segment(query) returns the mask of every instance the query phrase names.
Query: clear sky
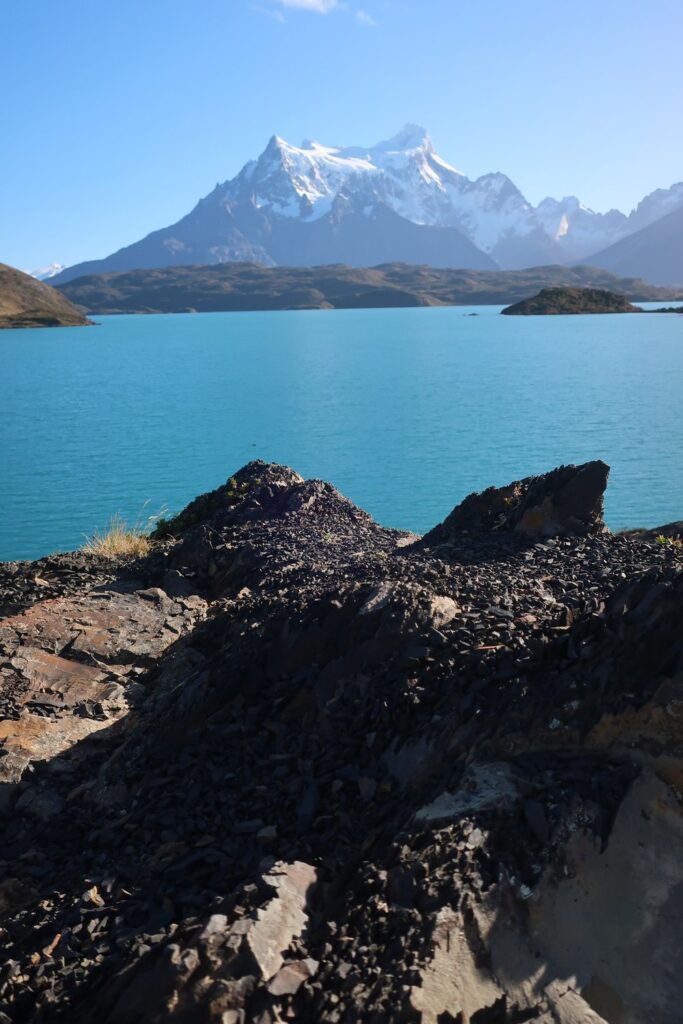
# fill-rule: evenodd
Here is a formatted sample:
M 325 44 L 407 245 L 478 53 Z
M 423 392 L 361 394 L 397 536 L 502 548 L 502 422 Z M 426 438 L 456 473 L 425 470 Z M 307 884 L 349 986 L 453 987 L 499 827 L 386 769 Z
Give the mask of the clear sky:
M 631 209 L 645 193 L 683 179 L 683 0 L 228 0 L 1 0 L 0 260 L 27 269 L 103 256 L 184 215 L 215 183 L 233 176 L 246 160 L 259 154 L 273 133 L 296 143 L 312 137 L 333 145 L 367 145 L 391 136 L 408 120 L 427 127 L 440 154 L 471 177 L 496 169 L 507 173 L 531 201 L 574 193 L 595 209 Z

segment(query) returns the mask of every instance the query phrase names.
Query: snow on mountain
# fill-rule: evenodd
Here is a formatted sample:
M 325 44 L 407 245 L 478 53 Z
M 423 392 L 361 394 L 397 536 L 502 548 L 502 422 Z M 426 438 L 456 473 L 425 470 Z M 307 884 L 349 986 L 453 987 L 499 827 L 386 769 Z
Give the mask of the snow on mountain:
M 620 211 L 613 209 L 604 214 L 597 213 L 586 206 L 575 196 L 568 196 L 559 201 L 549 197 L 543 200 L 536 208 L 536 214 L 545 232 L 561 249 L 565 260 L 580 259 L 588 254 L 613 243 L 628 233 L 628 218 Z
M 417 125 L 406 125 L 397 135 L 372 147 L 329 147 L 315 141 L 304 141 L 299 148 L 274 135 L 260 158 L 247 164 L 237 177 L 221 186 L 223 200 L 230 209 L 237 203 L 248 201 L 260 210 L 280 216 L 312 221 L 329 213 L 336 198 L 341 195 L 364 194 L 368 208 L 379 202 L 413 224 L 457 228 L 485 252 L 492 253 L 498 243 L 510 233 L 525 235 L 538 229 L 533 209 L 510 180 L 504 174 L 489 174 L 472 181 L 437 154 L 428 133 Z
M 604 214 L 597 213 L 585 206 L 574 196 L 565 197 L 560 201 L 550 198 L 544 199 L 536 208 L 536 213 L 545 231 L 561 248 L 566 260 L 581 259 L 608 247 L 666 216 L 683 205 L 683 182 L 679 182 L 666 189 L 659 189 L 646 196 L 628 216 L 614 208 Z
M 65 269 L 65 265 L 58 263 L 51 263 L 50 265 L 36 270 L 30 271 L 30 276 L 42 281 L 47 280 L 61 273 Z
M 538 261 L 571 261 L 608 246 L 633 230 L 626 215 L 614 209 L 605 214 L 595 213 L 571 195 L 559 201 L 548 197 L 535 209 L 506 175 L 496 171 L 472 180 L 437 154 L 427 131 L 416 125 L 406 125 L 398 134 L 371 147 L 330 147 L 316 141 L 304 141 L 297 147 L 274 135 L 259 160 L 250 162 L 236 178 L 220 187 L 227 207 L 246 201 L 268 214 L 311 221 L 329 214 L 337 196 L 364 194 L 368 211 L 378 202 L 414 224 L 457 228 L 475 245 L 504 266 L 522 266 Z
M 658 189 L 647 195 L 632 212 L 629 217 L 630 231 L 640 230 L 669 214 L 683 205 L 683 182 L 677 182 L 667 189 Z

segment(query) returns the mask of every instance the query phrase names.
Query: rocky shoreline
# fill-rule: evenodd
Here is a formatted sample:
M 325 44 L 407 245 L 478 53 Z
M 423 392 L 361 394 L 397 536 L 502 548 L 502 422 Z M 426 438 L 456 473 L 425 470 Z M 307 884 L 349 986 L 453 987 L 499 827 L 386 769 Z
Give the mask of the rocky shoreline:
M 99 1021 L 104 1024 L 410 1021 L 471 1024 L 673 1024 L 680 1019 L 683 985 L 678 966 L 683 888 L 681 794 L 683 783 L 683 523 L 630 535 L 610 535 L 601 518 L 607 466 L 568 467 L 470 497 L 423 539 L 381 527 L 327 483 L 305 480 L 285 467 L 253 462 L 174 521 L 143 561 L 114 562 L 78 554 L 0 565 L 0 808 L 3 824 L 0 854 L 0 1022 Z

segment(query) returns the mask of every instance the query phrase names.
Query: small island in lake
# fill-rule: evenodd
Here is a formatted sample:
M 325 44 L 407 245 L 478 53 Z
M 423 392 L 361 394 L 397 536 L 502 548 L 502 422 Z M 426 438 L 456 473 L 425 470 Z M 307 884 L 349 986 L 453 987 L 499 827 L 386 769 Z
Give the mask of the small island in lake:
M 547 315 L 613 313 L 628 313 L 643 312 L 640 308 L 632 304 L 626 295 L 608 290 L 592 288 L 560 287 L 549 287 L 541 290 L 536 296 L 524 299 L 502 310 L 504 315 Z
M 75 305 L 56 289 L 12 267 L 0 263 L 0 328 L 8 328 L 87 325 L 92 323 Z

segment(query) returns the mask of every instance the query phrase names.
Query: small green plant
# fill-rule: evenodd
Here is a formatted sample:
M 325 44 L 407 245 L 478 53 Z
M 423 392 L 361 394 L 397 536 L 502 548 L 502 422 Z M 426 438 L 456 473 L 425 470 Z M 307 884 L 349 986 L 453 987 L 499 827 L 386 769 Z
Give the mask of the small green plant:
M 234 476 L 229 479 L 227 487 L 226 496 L 230 504 L 235 503 L 248 492 L 250 485 L 248 481 L 238 482 Z
M 664 546 L 672 547 L 678 549 L 683 549 L 683 540 L 679 538 L 671 538 L 661 534 L 655 538 L 657 543 Z

